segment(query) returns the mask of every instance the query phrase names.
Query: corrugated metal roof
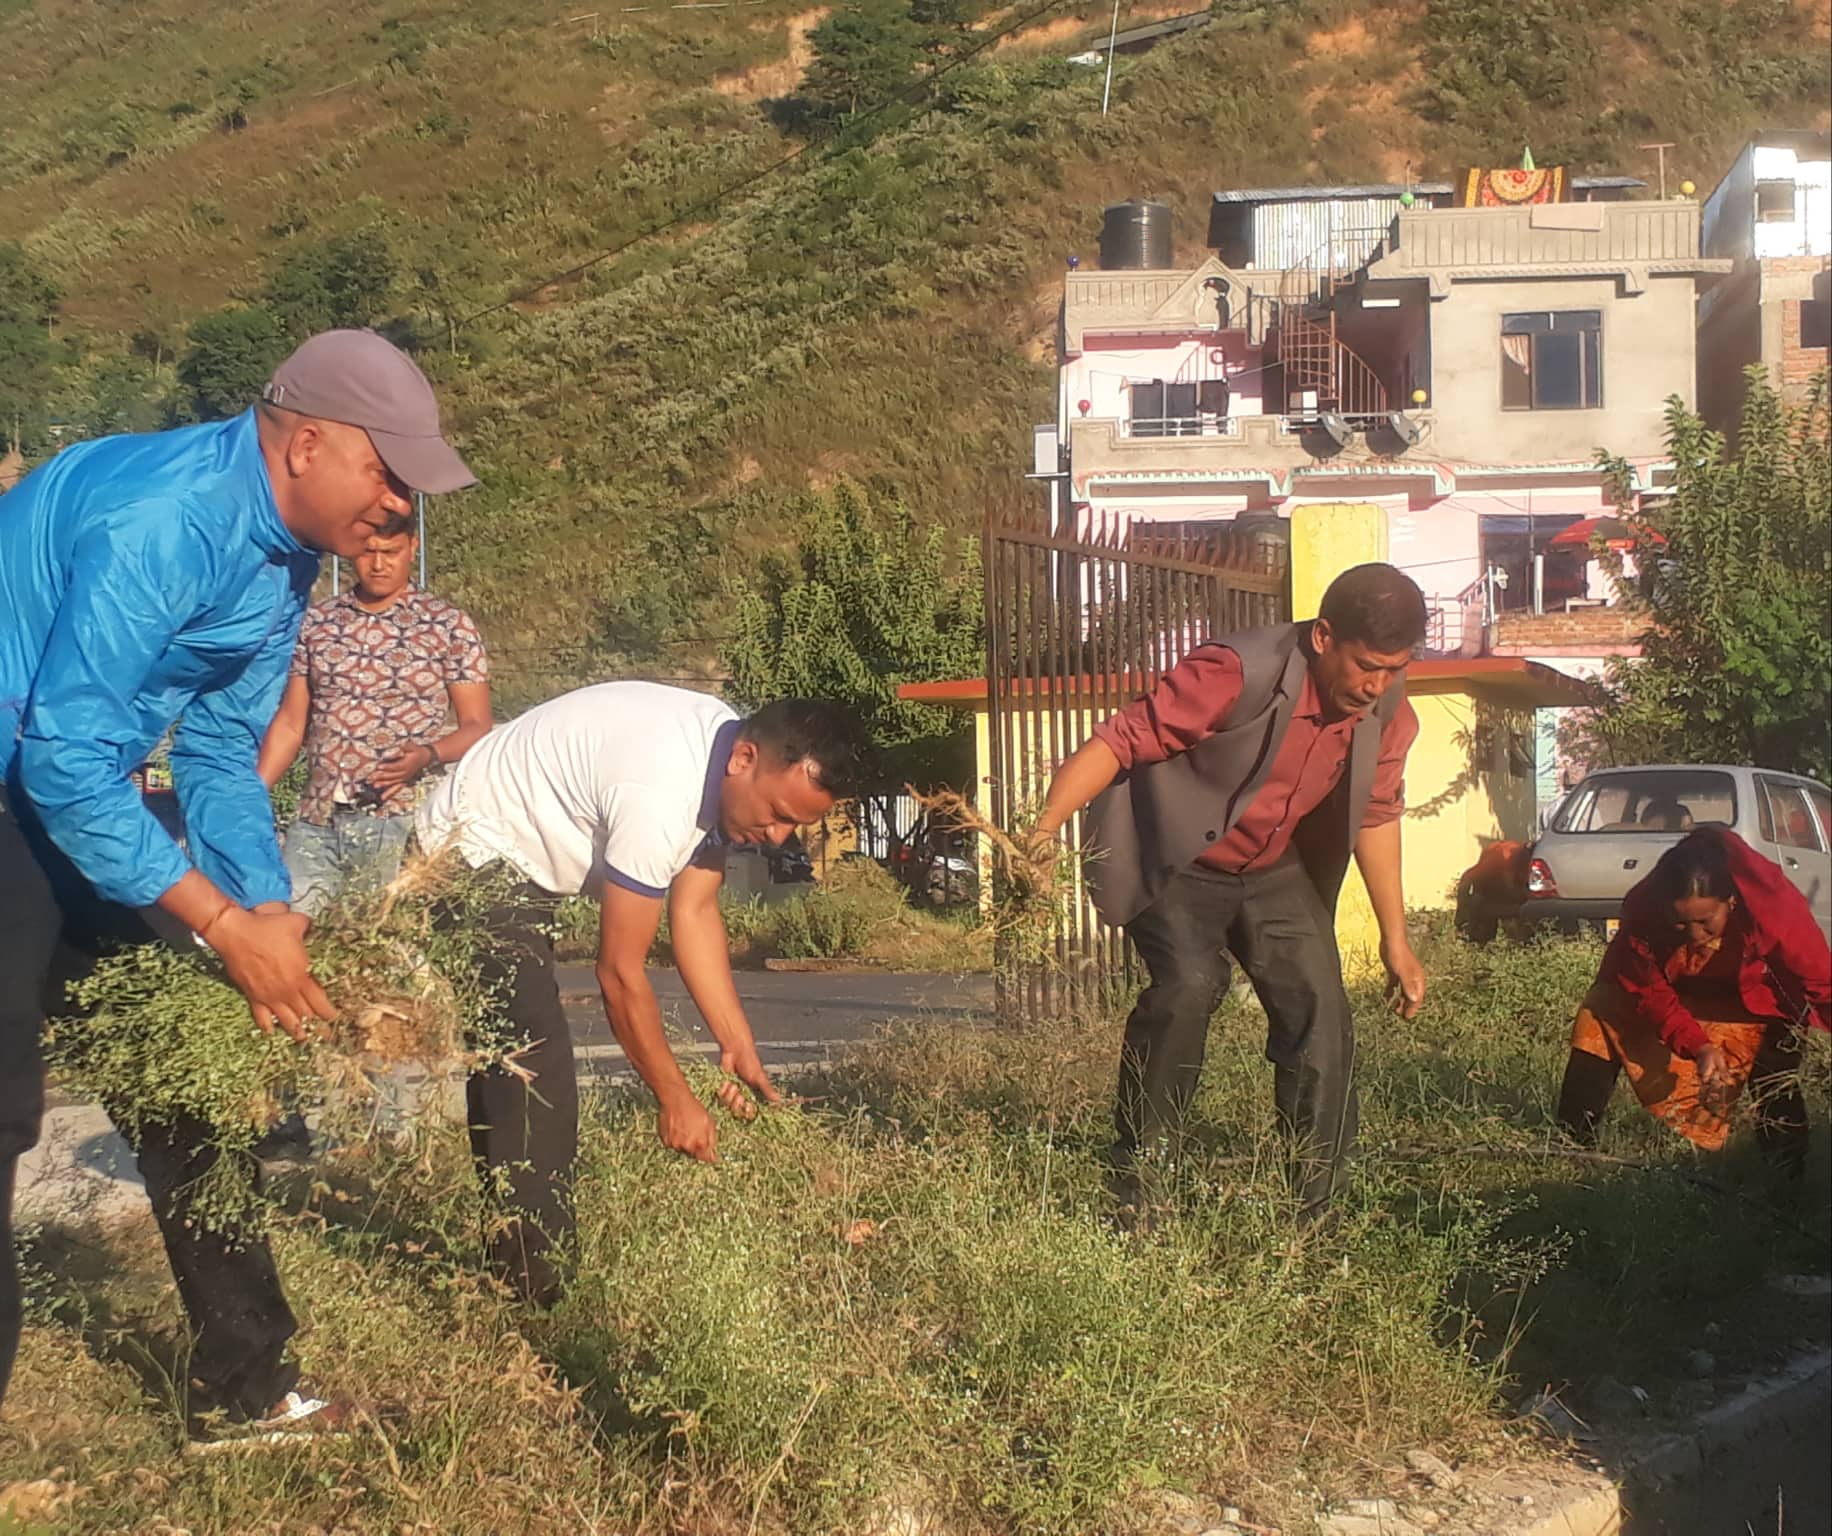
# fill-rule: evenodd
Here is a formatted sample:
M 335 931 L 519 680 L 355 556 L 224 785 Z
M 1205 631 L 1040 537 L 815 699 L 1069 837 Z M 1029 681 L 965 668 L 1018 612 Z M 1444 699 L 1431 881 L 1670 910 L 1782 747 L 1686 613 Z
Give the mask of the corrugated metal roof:
M 1445 182 L 1420 182 L 1407 186 L 1403 184 L 1373 184 L 1342 186 L 1319 186 L 1248 189 L 1216 192 L 1212 199 L 1217 203 L 1242 203 L 1308 200 L 1330 200 L 1352 198 L 1395 198 L 1408 190 L 1420 195 L 1448 195 L 1454 190 L 1452 184 Z
M 1432 181 L 1408 184 L 1375 184 L 1241 189 L 1215 192 L 1212 201 L 1222 204 L 1233 204 L 1284 201 L 1396 197 L 1409 190 L 1417 196 L 1451 195 L 1456 189 L 1453 183 Z M 1572 190 L 1626 190 L 1644 188 L 1647 184 L 1644 180 L 1630 176 L 1572 176 L 1567 183 Z

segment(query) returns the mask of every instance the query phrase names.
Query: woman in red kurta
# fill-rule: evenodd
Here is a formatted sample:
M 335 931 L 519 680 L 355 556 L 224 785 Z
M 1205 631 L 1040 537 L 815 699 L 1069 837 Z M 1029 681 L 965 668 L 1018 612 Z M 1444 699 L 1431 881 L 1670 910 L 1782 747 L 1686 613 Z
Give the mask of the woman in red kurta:
M 1598 978 L 1577 1014 L 1558 1112 L 1561 1123 L 1579 1141 L 1590 1144 L 1619 1074 L 1626 1071 L 1639 1100 L 1648 1111 L 1705 1150 L 1719 1150 L 1728 1136 L 1730 1109 L 1747 1083 L 1753 1089 L 1759 1138 L 1779 1162 L 1796 1171 L 1805 1166 L 1807 1111 L 1798 1083 L 1799 1035 L 1807 1026 L 1832 1029 L 1832 952 L 1805 899 L 1776 865 L 1725 828 L 1700 828 L 1672 848 L 1625 898 L 1621 928 L 1607 950 Z

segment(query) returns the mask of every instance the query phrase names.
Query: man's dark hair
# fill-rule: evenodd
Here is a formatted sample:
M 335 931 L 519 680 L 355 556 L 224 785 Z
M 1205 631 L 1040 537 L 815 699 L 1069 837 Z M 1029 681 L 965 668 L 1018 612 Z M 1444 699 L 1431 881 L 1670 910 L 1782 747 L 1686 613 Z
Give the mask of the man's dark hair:
M 1702 897 L 1726 901 L 1737 893 L 1727 844 L 1718 829 L 1695 830 L 1663 854 L 1654 867 L 1653 882 L 1662 899 L 1669 903 Z
M 1319 617 L 1328 623 L 1332 637 L 1339 642 L 1359 643 L 1379 653 L 1411 652 L 1424 638 L 1427 625 L 1427 608 L 1419 586 L 1395 567 L 1385 563 L 1365 563 L 1343 572 L 1330 584 L 1322 599 Z
M 847 710 L 828 700 L 794 698 L 775 701 L 756 711 L 744 721 L 739 735 L 784 765 L 809 760 L 814 783 L 838 799 L 852 798 L 860 791 L 866 770 L 867 743 L 860 725 Z

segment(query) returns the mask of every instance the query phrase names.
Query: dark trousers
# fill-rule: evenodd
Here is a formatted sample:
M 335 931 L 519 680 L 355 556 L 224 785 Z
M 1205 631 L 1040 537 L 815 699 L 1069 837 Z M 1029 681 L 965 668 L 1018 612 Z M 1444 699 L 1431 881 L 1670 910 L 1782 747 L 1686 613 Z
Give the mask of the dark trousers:
M 570 1030 L 560 998 L 551 933 L 556 899 L 532 885 L 524 885 L 488 913 L 484 921 L 494 941 L 480 968 L 514 1036 L 530 1042 L 514 1060 L 533 1080 L 499 1066 L 472 1075 L 467 1090 L 471 1145 L 486 1190 L 506 1186 L 507 1202 L 489 1246 L 491 1269 L 525 1301 L 544 1306 L 557 1299 L 560 1287 L 550 1251 L 573 1231 L 571 1179 L 577 1144 L 578 1096 Z
M 101 902 L 30 821 L 11 810 L 0 794 L 0 1196 L 0 1382 L 2 1399 L 22 1326 L 10 1206 L 17 1159 L 39 1140 L 46 1089 L 40 1043 L 45 1016 L 61 1006 L 64 986 L 84 975 L 100 954 L 123 943 L 191 942 L 188 933 L 155 910 L 137 911 Z M 200 1125 L 183 1122 L 145 1127 L 130 1139 L 194 1334 L 188 1397 L 194 1409 L 219 1406 L 239 1414 L 259 1414 L 293 1386 L 297 1374 L 283 1357 L 295 1325 L 265 1241 L 236 1241 L 193 1219 L 190 1194 L 218 1156 Z
M 1290 855 L 1271 868 L 1235 876 L 1194 865 L 1176 876 L 1161 898 L 1126 928 L 1151 973 L 1125 1029 L 1116 1110 L 1115 1171 L 1122 1198 L 1135 1197 L 1152 1163 L 1177 1157 L 1186 1113 L 1201 1073 L 1210 1019 L 1226 990 L 1230 975 L 1227 950 L 1239 960 L 1268 1014 L 1267 1058 L 1273 1063 L 1275 1112 L 1287 1146 L 1292 1186 L 1307 1219 L 1319 1215 L 1343 1182 L 1357 1127 L 1352 1014 L 1343 985 L 1332 919 L 1300 861 Z

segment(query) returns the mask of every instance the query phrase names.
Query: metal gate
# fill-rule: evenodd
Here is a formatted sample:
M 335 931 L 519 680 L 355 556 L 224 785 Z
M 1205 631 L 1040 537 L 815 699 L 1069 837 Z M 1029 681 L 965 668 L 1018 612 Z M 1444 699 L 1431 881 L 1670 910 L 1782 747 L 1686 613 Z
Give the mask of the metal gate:
M 1166 530 L 1117 518 L 1095 518 L 1083 507 L 1063 514 L 1068 527 L 1053 529 L 1048 509 L 992 514 L 984 530 L 983 563 L 986 598 L 992 820 L 1009 831 L 1039 809 L 1053 768 L 1086 740 L 1094 725 L 1145 690 L 1198 643 L 1232 631 L 1284 622 L 1290 614 L 1286 542 L 1265 532 L 1206 523 Z M 1042 962 L 1014 963 L 1007 952 L 998 967 L 1000 1013 L 1034 1018 L 1099 1005 L 1114 989 L 1132 984 L 1133 960 L 1124 935 L 1099 920 L 1078 878 Z M 1063 830 L 1068 846 L 1079 847 L 1080 816 Z

